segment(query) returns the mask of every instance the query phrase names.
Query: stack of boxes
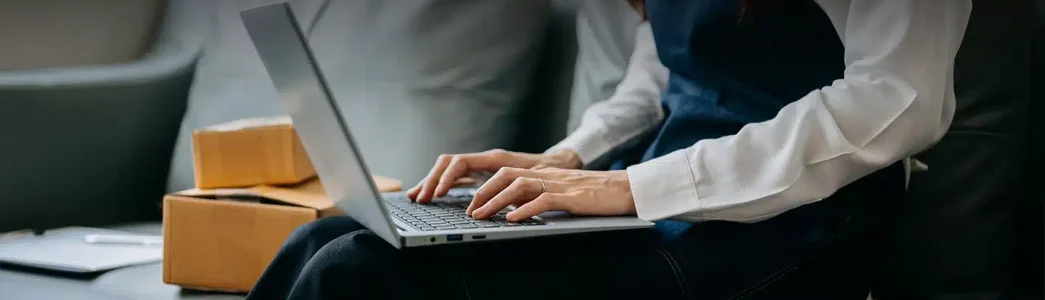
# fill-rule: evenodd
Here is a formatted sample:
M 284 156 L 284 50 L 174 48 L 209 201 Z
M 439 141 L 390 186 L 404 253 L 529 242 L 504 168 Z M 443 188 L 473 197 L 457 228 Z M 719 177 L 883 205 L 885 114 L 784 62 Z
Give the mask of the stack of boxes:
M 288 117 L 266 117 L 240 120 L 200 129 L 192 133 L 196 188 L 165 195 L 163 205 L 164 254 L 163 271 L 164 282 L 195 289 L 240 292 L 249 291 L 286 239 L 295 228 L 321 217 L 343 214 L 327 196 Z M 374 177 L 375 183 L 383 193 L 401 190 L 401 183 L 393 179 Z

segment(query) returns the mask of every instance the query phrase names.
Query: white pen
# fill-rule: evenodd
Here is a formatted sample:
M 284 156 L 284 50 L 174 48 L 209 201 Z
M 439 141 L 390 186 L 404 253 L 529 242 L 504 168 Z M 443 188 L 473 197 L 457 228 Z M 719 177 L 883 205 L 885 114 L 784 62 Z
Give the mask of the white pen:
M 154 236 L 130 235 L 95 234 L 85 235 L 85 242 L 89 244 L 108 244 L 131 245 L 154 246 L 162 245 L 163 241 L 162 237 Z

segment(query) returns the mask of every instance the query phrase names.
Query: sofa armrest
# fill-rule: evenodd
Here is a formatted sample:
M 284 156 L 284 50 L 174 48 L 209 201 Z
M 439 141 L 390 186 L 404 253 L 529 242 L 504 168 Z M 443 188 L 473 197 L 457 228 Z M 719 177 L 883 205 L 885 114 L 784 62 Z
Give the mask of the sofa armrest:
M 185 107 L 195 63 L 206 37 L 209 0 L 173 0 L 168 3 L 158 35 L 149 52 L 139 59 L 110 65 L 74 66 L 0 72 L 0 111 L 6 114 L 0 121 L 7 143 L 0 150 L 0 164 L 5 168 L 0 177 L 0 231 L 24 228 L 48 228 L 69 225 L 101 225 L 134 220 L 158 218 L 157 204 L 162 197 L 173 146 Z

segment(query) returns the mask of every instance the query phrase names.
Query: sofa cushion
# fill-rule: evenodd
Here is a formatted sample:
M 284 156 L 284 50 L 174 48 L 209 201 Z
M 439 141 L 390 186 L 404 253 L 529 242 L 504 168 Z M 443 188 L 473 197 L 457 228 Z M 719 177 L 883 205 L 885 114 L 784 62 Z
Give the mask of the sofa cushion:
M 127 62 L 137 58 L 151 48 L 166 0 L 142 0 L 138 1 L 106 0 L 79 1 L 75 0 L 55 1 L 0 0 L 0 43 L 5 46 L 0 48 L 0 71 L 18 70 L 85 65 L 95 65 Z

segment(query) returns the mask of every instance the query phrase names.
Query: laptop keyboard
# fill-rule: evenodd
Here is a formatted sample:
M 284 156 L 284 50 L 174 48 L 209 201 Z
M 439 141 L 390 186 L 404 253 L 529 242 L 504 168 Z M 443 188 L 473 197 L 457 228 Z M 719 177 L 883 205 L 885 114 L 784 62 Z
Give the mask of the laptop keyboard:
M 519 222 L 508 222 L 503 212 L 484 220 L 476 220 L 465 214 L 469 202 L 441 203 L 435 203 L 422 205 L 403 199 L 388 199 L 388 209 L 394 217 L 420 230 L 427 231 L 461 229 L 488 228 L 522 226 L 535 226 L 545 224 L 539 220 L 533 218 Z

